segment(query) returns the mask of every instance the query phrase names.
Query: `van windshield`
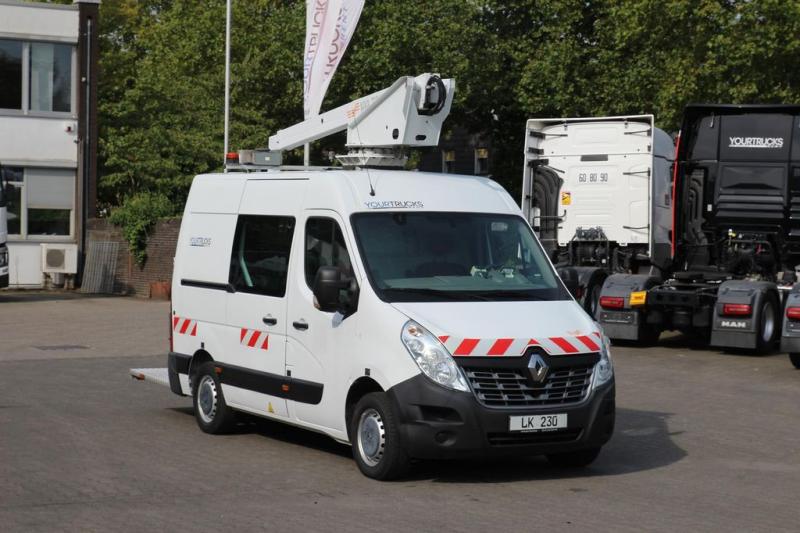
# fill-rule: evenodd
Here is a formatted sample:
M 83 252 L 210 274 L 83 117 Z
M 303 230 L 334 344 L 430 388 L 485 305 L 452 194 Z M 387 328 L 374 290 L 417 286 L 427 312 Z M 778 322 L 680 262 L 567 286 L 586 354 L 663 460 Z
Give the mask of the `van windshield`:
M 371 283 L 380 298 L 388 302 L 443 301 L 564 300 L 570 298 L 557 278 L 543 251 L 526 222 L 519 216 L 496 214 L 433 212 L 377 212 L 354 214 L 352 218 L 357 243 Z

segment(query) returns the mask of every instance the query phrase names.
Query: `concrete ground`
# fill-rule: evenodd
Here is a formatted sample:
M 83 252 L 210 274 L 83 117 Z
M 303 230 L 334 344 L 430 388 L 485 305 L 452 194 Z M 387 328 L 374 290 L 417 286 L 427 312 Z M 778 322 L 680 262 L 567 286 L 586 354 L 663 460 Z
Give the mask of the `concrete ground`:
M 128 368 L 166 364 L 168 304 L 124 298 L 96 298 L 0 293 L 0 522 L 2 531 L 231 531 L 236 530 L 305 531 L 525 531 L 553 529 L 571 531 L 798 531 L 800 515 L 796 504 L 800 491 L 800 372 L 793 369 L 786 355 L 759 357 L 694 348 L 681 337 L 670 337 L 654 348 L 614 347 L 618 393 L 618 430 L 595 464 L 586 470 L 559 471 L 541 459 L 428 463 L 419 465 L 408 480 L 384 484 L 360 475 L 347 448 L 319 435 L 265 421 L 253 421 L 231 436 L 211 436 L 201 433 L 192 417 L 190 400 L 172 395 L 166 388 L 129 379 Z

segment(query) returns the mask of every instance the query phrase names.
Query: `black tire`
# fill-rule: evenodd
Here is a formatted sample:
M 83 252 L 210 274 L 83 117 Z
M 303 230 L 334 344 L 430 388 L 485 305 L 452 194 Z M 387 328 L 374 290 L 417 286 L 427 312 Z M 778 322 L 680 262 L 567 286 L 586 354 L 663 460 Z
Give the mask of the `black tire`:
M 637 344 L 641 346 L 650 346 L 656 344 L 660 338 L 661 330 L 655 325 L 643 324 L 645 325 L 640 325 Z
M 587 288 L 587 292 L 584 301 L 584 310 L 594 319 L 596 319 L 599 306 L 600 295 L 605 278 L 592 280 Z
M 790 353 L 789 356 L 790 360 L 792 364 L 795 368 L 800 369 L 800 353 Z
M 350 421 L 350 439 L 352 443 L 354 459 L 359 469 L 365 476 L 379 480 L 392 480 L 403 476 L 410 468 L 410 460 L 402 446 L 400 439 L 398 418 L 388 397 L 382 392 L 368 393 L 357 402 Z
M 220 384 L 219 378 L 215 371 L 213 362 L 203 363 L 194 375 L 192 393 L 194 413 L 198 425 L 203 432 L 211 434 L 223 434 L 229 432 L 234 426 L 236 422 L 236 414 L 226 403 Z
M 762 301 L 758 321 L 756 353 L 761 356 L 772 350 L 780 334 L 779 316 L 777 300 L 773 293 L 768 293 Z
M 592 448 L 570 452 L 554 454 L 550 454 L 546 456 L 549 462 L 558 467 L 575 468 L 585 467 L 592 463 L 598 456 L 601 450 L 600 446 L 595 448 Z

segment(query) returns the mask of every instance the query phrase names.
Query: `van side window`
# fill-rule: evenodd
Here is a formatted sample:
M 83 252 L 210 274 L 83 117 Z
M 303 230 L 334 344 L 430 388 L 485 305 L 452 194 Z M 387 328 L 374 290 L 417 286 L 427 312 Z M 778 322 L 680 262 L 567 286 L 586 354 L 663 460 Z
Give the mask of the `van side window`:
M 342 232 L 337 222 L 331 218 L 319 217 L 312 217 L 307 220 L 305 242 L 305 275 L 308 286 L 312 288 L 318 268 L 322 266 L 334 266 L 340 268 L 345 277 L 352 277 L 352 266 Z
M 285 293 L 290 252 L 295 221 L 292 217 L 240 215 L 237 222 L 231 258 L 229 281 L 238 291 L 277 297 L 283 297 Z

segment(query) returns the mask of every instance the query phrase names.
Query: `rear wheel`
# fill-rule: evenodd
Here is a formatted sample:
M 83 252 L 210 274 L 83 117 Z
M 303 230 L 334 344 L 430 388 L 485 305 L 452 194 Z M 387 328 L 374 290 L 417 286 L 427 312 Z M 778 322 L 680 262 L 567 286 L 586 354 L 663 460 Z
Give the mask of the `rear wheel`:
M 219 379 L 212 362 L 207 362 L 200 367 L 195 376 L 193 390 L 193 404 L 196 421 L 201 430 L 210 434 L 220 434 L 228 432 L 235 424 L 235 412 L 226 404 Z
M 585 467 L 592 463 L 598 456 L 602 448 L 599 447 L 576 451 L 546 455 L 548 461 L 557 466 L 562 467 Z
M 640 326 L 639 333 L 638 344 L 645 346 L 656 344 L 659 339 L 661 332 L 657 325 L 652 325 L 648 324 L 644 324 Z
M 355 461 L 362 473 L 368 477 L 380 480 L 389 480 L 398 478 L 405 474 L 410 466 L 410 461 L 400 441 L 399 423 L 386 393 L 368 393 L 360 399 L 353 411 L 350 424 L 350 435 Z
M 789 356 L 791 362 L 795 368 L 800 369 L 800 353 L 790 353 Z
M 585 301 L 584 308 L 591 317 L 595 318 L 599 306 L 599 302 L 602 286 L 602 282 L 600 283 L 594 283 L 588 287 Z
M 761 305 L 759 316 L 759 326 L 757 332 L 757 353 L 762 354 L 772 349 L 779 333 L 777 303 L 775 298 L 772 294 L 768 294 L 764 299 Z

